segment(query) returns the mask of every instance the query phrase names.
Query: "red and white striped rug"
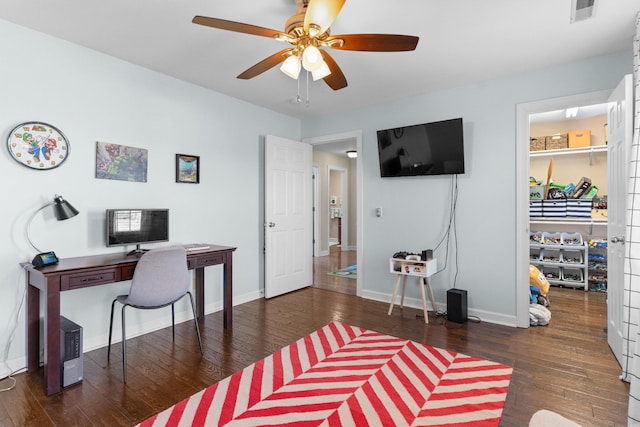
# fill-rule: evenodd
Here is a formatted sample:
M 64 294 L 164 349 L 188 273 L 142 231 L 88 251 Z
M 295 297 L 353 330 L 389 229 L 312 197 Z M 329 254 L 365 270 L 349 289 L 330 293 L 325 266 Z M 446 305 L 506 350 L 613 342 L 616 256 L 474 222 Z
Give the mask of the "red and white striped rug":
M 317 331 L 207 388 L 141 423 L 140 427 L 179 426 L 452 426 L 498 426 L 512 373 L 512 367 L 339 323 L 334 322 Z

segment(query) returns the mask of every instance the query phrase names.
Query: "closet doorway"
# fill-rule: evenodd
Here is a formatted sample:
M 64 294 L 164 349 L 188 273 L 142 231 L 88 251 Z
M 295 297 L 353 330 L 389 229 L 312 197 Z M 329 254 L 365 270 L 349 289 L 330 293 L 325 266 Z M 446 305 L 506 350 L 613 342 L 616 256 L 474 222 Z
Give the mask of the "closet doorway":
M 547 100 L 518 105 L 517 136 L 517 158 L 518 200 L 517 219 L 518 229 L 524 233 L 517 233 L 517 270 L 518 282 L 524 285 L 517 287 L 517 322 L 519 327 L 528 327 L 528 282 L 530 258 L 529 241 L 530 233 L 538 231 L 559 232 L 578 232 L 586 239 L 607 237 L 607 222 L 588 219 L 578 221 L 567 218 L 531 218 L 529 210 L 529 188 L 531 179 L 547 184 L 547 174 L 551 172 L 550 180 L 559 184 L 578 183 L 583 177 L 592 179 L 592 183 L 600 188 L 599 195 L 604 195 L 608 193 L 607 170 L 607 157 L 605 129 L 607 104 L 611 91 L 602 91 L 591 93 Z M 592 128 L 594 144 L 579 150 L 550 147 L 558 155 L 545 152 L 538 147 L 532 148 L 531 138 L 567 134 L 571 131 Z M 572 116 L 574 107 L 578 107 L 578 116 Z M 606 146 L 603 150 L 595 146 Z
M 314 196 L 314 247 L 313 270 L 313 287 L 354 295 L 359 295 L 361 276 L 358 260 L 362 254 L 358 253 L 360 237 L 359 230 L 360 218 L 359 199 L 360 180 L 359 165 L 362 158 L 359 158 L 360 132 L 326 137 L 321 140 L 309 141 L 313 148 Z M 353 157 L 348 157 L 347 152 L 356 153 Z

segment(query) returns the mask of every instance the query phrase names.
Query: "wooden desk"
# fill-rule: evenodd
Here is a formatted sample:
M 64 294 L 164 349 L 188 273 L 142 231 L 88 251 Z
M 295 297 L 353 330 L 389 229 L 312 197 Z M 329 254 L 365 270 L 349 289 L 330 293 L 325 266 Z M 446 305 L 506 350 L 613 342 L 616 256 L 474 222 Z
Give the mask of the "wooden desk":
M 40 319 L 40 293 L 44 294 L 45 303 L 44 312 L 44 375 L 45 394 L 51 395 L 61 391 L 60 317 L 60 292 L 118 282 L 132 279 L 139 257 L 135 255 L 129 256 L 120 253 L 61 259 L 56 265 L 36 269 L 29 263 L 20 264 L 26 271 L 27 297 L 27 368 L 29 372 L 37 371 L 39 367 Z M 223 325 L 226 330 L 232 328 L 232 253 L 237 248 L 210 244 L 210 249 L 188 252 L 187 256 L 188 268 L 195 271 L 196 313 L 199 321 L 204 321 L 204 267 L 220 264 L 224 264 L 223 311 Z

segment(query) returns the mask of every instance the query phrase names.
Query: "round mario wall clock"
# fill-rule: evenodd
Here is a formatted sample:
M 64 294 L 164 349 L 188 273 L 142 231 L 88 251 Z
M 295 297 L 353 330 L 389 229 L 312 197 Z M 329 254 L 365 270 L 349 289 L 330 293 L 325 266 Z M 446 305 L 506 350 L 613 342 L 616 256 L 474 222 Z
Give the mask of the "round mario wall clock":
M 63 133 L 55 127 L 46 123 L 40 122 L 25 122 L 15 127 L 9 134 L 7 141 L 7 146 L 9 151 L 14 159 L 21 164 L 30 168 L 42 170 L 52 169 L 59 166 L 65 161 L 69 154 L 69 144 L 67 139 Z

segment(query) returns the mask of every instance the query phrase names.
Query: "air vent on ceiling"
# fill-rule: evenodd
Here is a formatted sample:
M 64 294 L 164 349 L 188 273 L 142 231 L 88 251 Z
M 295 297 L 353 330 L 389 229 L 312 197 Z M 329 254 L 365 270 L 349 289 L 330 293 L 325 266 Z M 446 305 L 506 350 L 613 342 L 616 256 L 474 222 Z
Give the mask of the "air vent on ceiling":
M 596 0 L 572 0 L 571 17 L 571 23 L 588 19 L 594 16 Z

